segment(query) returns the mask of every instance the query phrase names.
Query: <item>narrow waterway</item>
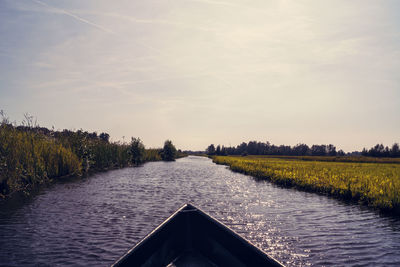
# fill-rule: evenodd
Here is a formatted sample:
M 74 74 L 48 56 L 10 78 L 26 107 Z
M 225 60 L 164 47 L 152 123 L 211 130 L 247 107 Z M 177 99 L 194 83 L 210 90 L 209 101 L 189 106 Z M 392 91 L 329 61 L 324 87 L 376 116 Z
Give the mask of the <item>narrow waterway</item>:
M 290 266 L 400 266 L 400 219 L 380 215 L 368 209 L 316 194 L 281 188 L 264 181 L 257 181 L 251 177 L 232 172 L 224 166 L 214 164 L 207 158 L 190 156 L 173 162 L 153 162 L 137 168 L 129 168 L 100 173 L 88 178 L 53 184 L 25 199 L 11 199 L 0 204 L 0 266 L 109 266 L 144 236 L 184 203 L 190 202 L 207 212 L 283 263 Z

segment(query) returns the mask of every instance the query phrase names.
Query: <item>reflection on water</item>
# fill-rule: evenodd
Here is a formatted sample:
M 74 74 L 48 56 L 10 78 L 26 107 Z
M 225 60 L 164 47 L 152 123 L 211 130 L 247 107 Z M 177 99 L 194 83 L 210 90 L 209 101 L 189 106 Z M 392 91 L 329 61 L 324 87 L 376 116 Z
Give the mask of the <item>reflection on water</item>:
M 0 207 L 0 266 L 40 265 L 108 266 L 184 203 L 191 202 L 221 221 L 277 259 L 289 266 L 355 266 L 366 265 L 375 266 L 400 265 L 400 219 L 383 217 L 369 210 L 314 194 L 280 188 L 263 181 L 256 181 L 250 177 L 231 172 L 225 166 L 215 165 L 207 158 L 189 157 L 173 162 L 152 162 L 138 168 L 129 168 L 97 174 L 89 178 L 66 183 L 56 183 L 24 200 L 23 205 L 15 200 L 4 203 Z

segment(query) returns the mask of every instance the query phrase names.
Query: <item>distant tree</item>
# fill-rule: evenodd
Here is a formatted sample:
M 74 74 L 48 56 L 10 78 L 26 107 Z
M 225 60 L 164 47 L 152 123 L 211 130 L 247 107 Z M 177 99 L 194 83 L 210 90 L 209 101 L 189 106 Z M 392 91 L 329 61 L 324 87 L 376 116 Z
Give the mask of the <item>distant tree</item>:
M 400 157 L 400 150 L 399 145 L 398 143 L 394 143 L 392 146 L 391 150 L 390 151 L 390 156 L 393 157 Z
M 92 132 L 94 133 L 88 133 L 88 138 L 91 139 L 97 139 L 98 137 L 97 132 Z
M 242 155 L 247 155 L 247 143 L 243 142 L 238 146 L 237 145 L 236 151 L 237 149 L 237 154 Z
M 226 156 L 227 154 L 227 149 L 223 146 L 222 145 L 221 151 L 221 155 Z
M 338 156 L 345 156 L 345 154 L 343 150 L 341 148 L 337 153 Z
M 389 157 L 390 155 L 390 150 L 388 146 L 386 146 L 383 153 L 383 157 Z
M 137 166 L 143 163 L 144 162 L 145 152 L 145 148 L 140 138 L 134 138 L 132 137 L 130 145 L 130 149 L 131 161 L 133 165 Z
M 387 145 L 386 147 L 382 144 L 377 144 L 373 147 L 368 150 L 365 147 L 361 152 L 363 156 L 378 157 L 400 157 L 400 152 L 399 145 L 398 143 L 394 143 L 390 149 Z
M 261 142 L 251 141 L 247 143 L 243 142 L 239 145 L 226 147 L 218 145 L 216 149 L 213 143 L 207 147 L 206 152 L 209 155 L 275 155 L 298 156 L 312 155 L 313 156 L 330 156 L 343 155 L 345 154 L 343 150 L 339 152 L 333 144 L 325 145 L 312 145 L 310 148 L 308 145 L 300 143 L 292 147 L 287 145 L 274 145 L 269 142 Z M 390 149 L 381 145 L 374 146 L 369 152 L 366 148 L 361 152 L 353 152 L 351 153 L 358 156 L 362 155 L 369 156 L 376 155 L 393 157 L 393 155 L 398 155 L 400 158 L 400 149 L 398 144 L 396 144 Z
M 99 136 L 99 138 L 103 141 L 104 141 L 108 143 L 109 141 L 109 137 L 111 136 L 107 133 L 101 133 Z
M 216 155 L 221 155 L 221 149 L 220 145 L 218 145 L 215 152 Z
M 253 155 L 257 155 L 258 153 L 258 143 L 255 141 L 250 141 L 247 146 L 247 150 L 248 154 Z
M 326 147 L 327 151 L 326 151 L 329 156 L 335 156 L 337 155 L 336 148 L 334 145 L 330 144 Z
M 368 151 L 368 156 L 377 157 L 379 157 L 383 155 L 384 153 L 385 148 L 384 148 L 383 144 L 376 144 L 375 146 Z
M 314 156 L 325 156 L 326 154 L 327 148 L 326 150 L 326 145 L 313 145 L 311 148 L 311 154 Z
M 171 140 L 166 140 L 164 144 L 164 146 L 161 152 L 161 156 L 162 160 L 167 161 L 174 161 L 176 157 L 177 153 L 177 151 L 174 145 L 173 145 Z
M 369 154 L 368 150 L 365 148 L 364 147 L 361 153 L 362 156 L 368 156 Z
M 212 144 L 208 146 L 206 150 L 206 153 L 209 155 L 214 155 L 215 153 L 215 148 L 214 144 Z
M 292 153 L 291 147 L 289 146 L 284 145 L 280 145 L 278 148 L 278 154 L 281 155 L 291 155 Z
M 293 150 L 294 155 L 301 156 L 307 155 L 309 153 L 310 149 L 308 146 L 309 145 L 303 144 L 296 144 L 298 145 L 294 146 L 292 150 Z

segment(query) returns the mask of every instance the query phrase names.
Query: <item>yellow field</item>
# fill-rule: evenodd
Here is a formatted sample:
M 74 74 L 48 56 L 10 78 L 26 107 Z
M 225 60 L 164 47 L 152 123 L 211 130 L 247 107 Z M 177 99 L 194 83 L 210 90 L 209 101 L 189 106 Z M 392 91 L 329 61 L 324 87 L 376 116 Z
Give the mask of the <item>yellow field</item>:
M 339 197 L 356 200 L 369 205 L 394 212 L 400 212 L 400 164 L 376 163 L 335 162 L 321 161 L 307 161 L 299 159 L 289 158 L 291 159 L 279 158 L 250 156 L 246 157 L 218 156 L 214 156 L 213 161 L 218 164 L 229 165 L 231 170 L 247 174 L 259 178 L 267 179 L 275 183 L 288 186 L 293 186 L 310 191 L 326 193 Z

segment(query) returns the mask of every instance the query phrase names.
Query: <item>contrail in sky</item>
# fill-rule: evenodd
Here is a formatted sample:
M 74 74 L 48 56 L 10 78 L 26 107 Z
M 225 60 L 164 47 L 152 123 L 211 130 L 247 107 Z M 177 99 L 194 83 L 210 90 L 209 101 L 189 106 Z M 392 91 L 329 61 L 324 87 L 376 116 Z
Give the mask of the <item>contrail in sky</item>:
M 56 11 L 71 17 L 79 21 L 105 32 L 118 35 L 116 33 L 100 25 L 87 20 L 81 17 L 66 10 L 59 8 L 51 6 L 48 4 L 39 0 L 31 0 L 34 2 L 45 7 Z M 204 76 L 209 76 L 219 80 L 229 87 L 233 87 L 233 85 L 224 79 L 214 74 L 210 73 L 198 73 L 191 75 L 184 75 L 168 77 L 161 78 L 140 80 L 134 81 L 131 83 L 142 83 L 162 81 L 164 80 L 181 79 L 194 78 Z M 168 56 L 158 49 L 143 43 L 137 40 L 135 40 L 136 43 L 159 54 L 159 55 Z M 233 4 L 226 2 L 207 0 L 190 0 L 193 1 L 204 2 L 214 4 L 226 5 L 233 6 L 238 6 Z M 138 20 L 138 22 L 147 23 L 151 23 L 154 22 L 150 20 Z M 156 23 L 160 23 L 161 22 L 166 23 L 166 21 L 154 21 Z
M 47 7 L 47 8 L 55 10 L 61 13 L 71 17 L 79 21 L 89 25 L 98 29 L 105 32 L 117 35 L 117 33 L 98 24 L 92 22 L 85 19 L 66 10 L 58 8 L 51 6 L 46 3 L 39 0 L 31 0 L 34 2 L 43 6 Z M 146 48 L 156 52 L 159 54 L 163 55 L 163 53 L 159 50 L 151 46 L 142 43 L 137 40 L 135 40 L 136 43 Z
M 92 26 L 96 28 L 105 32 L 115 34 L 114 32 L 102 26 L 87 20 L 79 16 L 67 11 L 63 9 L 58 8 L 51 6 L 44 2 L 37 0 L 31 0 L 41 5 L 51 9 L 56 10 L 66 15 L 71 17 L 84 23 Z

